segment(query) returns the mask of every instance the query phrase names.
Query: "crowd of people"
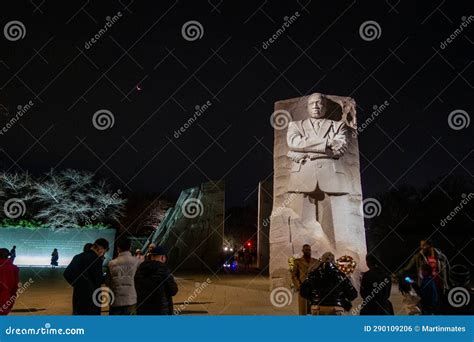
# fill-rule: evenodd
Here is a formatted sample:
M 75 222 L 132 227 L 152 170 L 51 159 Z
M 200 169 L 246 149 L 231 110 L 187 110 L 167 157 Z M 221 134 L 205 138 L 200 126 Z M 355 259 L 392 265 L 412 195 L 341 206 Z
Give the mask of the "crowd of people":
M 131 252 L 131 241 L 127 238 L 116 240 L 117 256 L 104 267 L 105 255 L 109 249 L 109 242 L 103 238 L 99 238 L 93 243 L 86 243 L 81 253 L 75 255 L 64 271 L 63 275 L 65 279 L 73 288 L 72 303 L 72 315 L 100 315 L 102 307 L 109 306 L 109 315 L 173 315 L 173 297 L 178 293 L 178 287 L 174 278 L 166 264 L 168 258 L 166 248 L 150 244 L 144 256 L 138 249 L 133 256 Z M 15 302 L 19 283 L 19 269 L 14 263 L 16 255 L 16 245 L 10 250 L 0 247 L 0 315 L 6 315 L 10 313 Z M 51 257 L 51 266 L 54 268 L 58 266 L 59 254 L 58 249 L 54 248 Z M 107 303 L 102 302 L 101 298 L 109 298 Z M 103 291 L 109 291 L 108 296 L 103 296 Z M 108 290 L 103 287 L 104 283 Z
M 333 254 L 328 252 L 318 259 L 311 257 L 311 248 L 308 244 L 302 247 L 302 257 L 295 260 L 291 273 L 293 285 L 299 294 L 298 303 L 300 315 L 342 315 L 352 310 L 352 314 L 369 315 L 394 315 L 394 310 L 390 299 L 392 282 L 398 283 L 400 290 L 407 302 L 411 303 L 409 314 L 433 315 L 448 314 L 459 315 L 474 314 L 474 294 L 470 286 L 469 268 L 459 265 L 451 270 L 447 258 L 439 249 L 435 248 L 432 241 L 428 239 L 422 239 L 420 245 L 420 250 L 411 259 L 407 265 L 394 274 L 390 274 L 373 254 L 367 254 L 366 259 L 368 271 L 363 273 L 360 282 L 360 294 L 363 302 L 356 308 L 352 309 L 352 302 L 359 296 L 348 275 L 341 271 L 338 267 Z M 464 293 L 468 293 L 466 305 L 455 305 L 449 302 L 449 291 L 463 289 Z
M 397 283 L 405 301 L 411 305 L 409 314 L 433 315 L 446 314 L 459 315 L 474 314 L 474 294 L 470 285 L 470 273 L 467 267 L 460 265 L 450 267 L 448 259 L 429 239 L 422 239 L 419 252 L 414 254 L 406 266 L 391 275 L 373 254 L 366 255 L 367 271 L 361 275 L 359 294 L 351 280 L 351 276 L 341 270 L 333 254 L 327 251 L 319 258 L 313 258 L 310 244 L 302 247 L 302 257 L 294 260 L 291 270 L 292 282 L 298 293 L 298 307 L 300 315 L 342 315 L 348 313 L 364 315 L 394 315 L 394 309 L 390 299 L 393 282 Z M 173 315 L 173 297 L 178 293 L 178 286 L 167 265 L 168 257 L 166 248 L 150 243 L 144 255 L 138 248 L 132 256 L 131 249 L 131 241 L 125 238 L 116 241 L 117 256 L 104 267 L 105 256 L 109 248 L 109 243 L 106 239 L 100 238 L 93 243 L 87 243 L 80 254 L 75 255 L 64 271 L 64 278 L 73 287 L 72 304 L 72 314 L 77 315 L 100 315 L 102 307 L 109 306 L 109 315 Z M 15 302 L 19 280 L 19 269 L 14 263 L 16 255 L 16 245 L 10 250 L 0 247 L 0 315 L 7 315 L 11 310 Z M 463 305 L 453 305 L 450 299 L 450 291 L 458 289 L 468 294 L 468 302 Z M 59 251 L 54 249 L 51 256 L 51 267 L 58 267 Z M 101 301 L 103 291 L 108 291 L 109 302 L 104 305 Z M 355 309 L 352 302 L 360 295 L 363 300 Z
M 102 303 L 97 300 L 101 298 L 102 284 L 107 284 L 110 290 L 109 299 L 109 315 L 171 315 L 173 311 L 173 296 L 177 295 L 178 289 L 175 279 L 166 265 L 167 259 L 167 250 L 163 247 L 150 244 L 145 257 L 138 253 L 133 257 L 130 251 L 131 245 L 130 239 L 122 239 L 117 242 L 118 256 L 109 262 L 105 273 L 102 265 L 105 255 L 109 248 L 109 244 L 107 240 L 101 238 L 96 240 L 91 246 L 85 246 L 83 252 L 75 256 L 64 272 L 64 278 L 73 288 L 73 315 L 101 315 Z

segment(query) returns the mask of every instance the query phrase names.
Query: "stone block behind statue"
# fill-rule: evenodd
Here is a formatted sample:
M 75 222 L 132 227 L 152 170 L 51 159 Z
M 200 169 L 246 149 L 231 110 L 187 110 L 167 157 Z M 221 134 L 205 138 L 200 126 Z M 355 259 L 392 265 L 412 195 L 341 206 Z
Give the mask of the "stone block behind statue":
M 359 154 L 356 130 L 356 109 L 354 100 L 346 97 L 315 93 L 309 96 L 276 102 L 271 121 L 275 130 L 274 153 L 274 200 L 270 228 L 270 275 L 272 282 L 272 288 L 283 286 L 288 287 L 290 283 L 288 268 L 288 257 L 296 255 L 304 244 L 311 244 L 314 257 L 319 257 L 325 252 L 333 252 L 336 256 L 349 255 L 355 259 L 361 270 L 365 265 L 366 243 L 362 209 L 362 195 L 360 179 Z

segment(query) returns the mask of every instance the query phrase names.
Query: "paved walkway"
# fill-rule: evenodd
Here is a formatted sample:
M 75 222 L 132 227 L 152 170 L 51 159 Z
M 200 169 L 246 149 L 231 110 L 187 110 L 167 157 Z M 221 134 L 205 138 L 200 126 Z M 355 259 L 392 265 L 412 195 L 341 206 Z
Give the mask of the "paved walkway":
M 179 293 L 174 299 L 176 313 L 185 315 L 297 315 L 297 296 L 287 297 L 283 294 L 281 298 L 286 301 L 291 300 L 291 304 L 280 307 L 276 307 L 271 303 L 268 277 L 255 274 L 223 274 L 215 276 L 179 274 L 177 278 Z M 19 297 L 15 305 L 12 315 L 71 315 L 71 306 L 72 290 L 62 277 L 63 269 L 35 268 L 21 268 L 21 279 L 24 284 L 31 279 L 28 286 L 24 288 L 24 292 Z M 401 296 L 397 292 L 396 285 L 392 291 L 392 302 L 397 313 L 402 314 Z M 355 308 L 360 302 L 360 298 L 353 303 Z M 107 314 L 109 308 L 103 308 L 103 314 Z

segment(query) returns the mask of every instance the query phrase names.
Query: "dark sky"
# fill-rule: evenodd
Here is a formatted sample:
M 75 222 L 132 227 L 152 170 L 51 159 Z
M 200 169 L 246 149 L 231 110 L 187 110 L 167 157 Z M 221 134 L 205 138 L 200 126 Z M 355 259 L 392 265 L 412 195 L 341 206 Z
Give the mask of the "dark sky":
M 366 196 L 406 183 L 422 183 L 450 173 L 473 177 L 473 124 L 457 131 L 449 127 L 448 116 L 453 110 L 465 110 L 467 120 L 473 115 L 473 21 L 442 50 L 440 44 L 453 33 L 473 11 L 466 3 L 403 1 L 298 1 L 294 2 L 246 1 L 102 1 L 2 1 L 0 8 L 1 28 L 16 19 L 24 25 L 26 33 L 23 39 L 11 41 L 0 35 L 0 102 L 10 114 L 0 115 L 2 127 L 14 116 L 17 106 L 33 101 L 34 106 L 0 137 L 1 170 L 26 170 L 39 174 L 53 167 L 87 169 L 108 178 L 123 191 L 152 192 L 176 198 L 181 190 L 208 180 L 226 179 L 228 205 L 255 205 L 257 182 L 272 176 L 273 129 L 269 123 L 275 101 L 319 92 L 354 97 L 358 104 L 358 122 L 364 122 L 374 107 L 388 101 L 389 105 L 360 135 L 361 163 L 363 190 Z M 92 123 L 93 113 L 102 109 L 112 111 L 115 122 L 112 128 L 97 130 Z M 196 105 L 202 105 L 209 100 L 213 105 L 177 139 L 173 135 L 191 116 Z M 194 41 L 184 40 L 181 27 L 190 20 L 198 21 L 203 27 L 202 37 Z M 368 20 L 376 21 L 381 30 L 378 39 L 367 41 L 361 38 L 359 27 Z M 123 16 L 87 50 L 84 45 L 105 26 L 106 18 L 120 11 Z M 296 11 L 300 15 L 281 36 L 265 50 L 262 46 Z

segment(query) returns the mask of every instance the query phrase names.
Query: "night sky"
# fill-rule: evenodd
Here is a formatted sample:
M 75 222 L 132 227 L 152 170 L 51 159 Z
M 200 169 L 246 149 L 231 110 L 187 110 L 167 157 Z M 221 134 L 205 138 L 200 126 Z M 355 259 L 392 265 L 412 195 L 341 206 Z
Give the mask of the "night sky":
M 0 169 L 40 174 L 52 168 L 87 169 L 107 178 L 123 192 L 150 192 L 175 199 L 182 189 L 208 181 L 224 178 L 227 184 L 227 206 L 255 206 L 258 181 L 272 178 L 273 129 L 269 121 L 275 101 L 319 92 L 353 97 L 357 100 L 359 125 L 370 116 L 374 107 L 387 102 L 388 106 L 360 134 L 362 185 L 365 197 L 405 184 L 422 184 L 450 174 L 471 178 L 473 167 L 473 124 L 461 123 L 461 129 L 451 129 L 448 118 L 450 113 L 470 121 L 472 115 L 474 18 L 442 49 L 441 44 L 473 14 L 467 3 L 403 1 L 298 1 L 294 2 L 246 1 L 40 1 L 2 1 L 0 8 L 1 27 L 0 48 L 0 123 L 3 127 L 16 114 L 17 106 L 35 103 L 16 123 L 0 136 Z M 110 111 L 114 118 L 114 126 L 104 130 L 95 129 L 92 120 L 94 113 L 103 109 Z M 202 37 L 193 41 L 183 39 L 182 26 L 193 19 L 203 27 Z M 3 27 L 15 19 L 23 24 L 25 37 L 13 40 L 6 39 Z M 212 104 L 179 138 L 173 135 L 194 114 L 195 108 L 208 102 Z M 366 21 L 375 21 L 380 28 L 378 38 L 364 40 L 358 29 Z M 299 15 L 280 36 L 264 50 L 263 45 L 296 11 Z M 87 49 L 84 45 L 119 11 L 118 20 Z

